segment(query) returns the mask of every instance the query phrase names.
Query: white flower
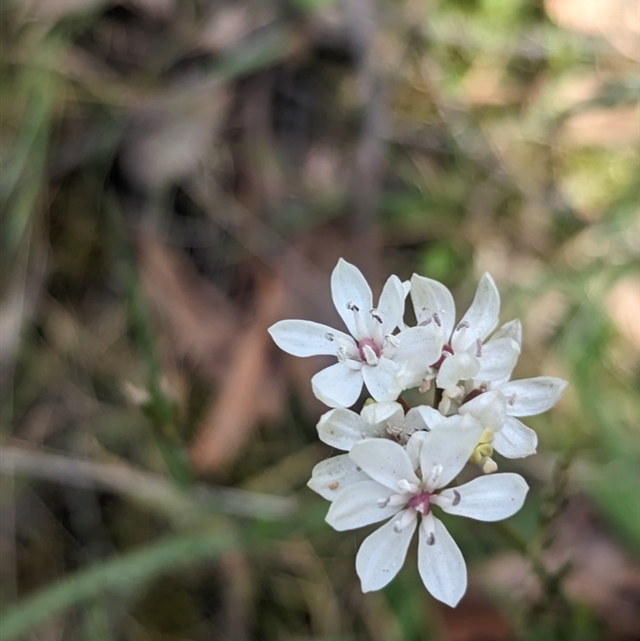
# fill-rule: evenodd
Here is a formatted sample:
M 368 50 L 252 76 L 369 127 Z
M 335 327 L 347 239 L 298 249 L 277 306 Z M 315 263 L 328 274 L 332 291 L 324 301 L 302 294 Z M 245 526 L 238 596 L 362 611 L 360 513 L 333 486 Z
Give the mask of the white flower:
M 425 429 L 426 425 L 422 416 L 422 408 L 415 408 L 408 410 L 406 417 L 402 406 L 396 402 L 366 404 L 359 415 L 351 410 L 344 408 L 333 409 L 323 414 L 317 426 L 318 433 L 321 440 L 331 446 L 341 450 L 349 451 L 356 442 L 366 438 L 389 438 L 404 445 L 412 433 L 418 430 Z
M 338 359 L 337 363 L 317 373 L 311 381 L 314 394 L 329 407 L 349 407 L 357 401 L 364 383 L 372 397 L 378 401 L 394 401 L 402 390 L 396 379 L 401 365 L 420 353 L 428 363 L 438 358 L 442 348 L 437 332 L 428 327 L 417 327 L 405 329 L 394 335 L 396 329 L 403 326 L 403 317 L 406 289 L 396 276 L 391 276 L 384 286 L 377 309 L 373 307 L 371 290 L 360 271 L 354 266 L 340 259 L 331 276 L 332 301 L 352 336 L 322 324 L 303 320 L 283 320 L 268 329 L 273 339 L 281 349 L 296 356 L 333 355 Z
M 403 445 L 406 444 L 411 434 L 426 427 L 424 412 L 430 412 L 431 408 L 421 407 L 410 409 L 405 416 L 402 406 L 394 401 L 388 403 L 373 403 L 365 405 L 360 415 L 348 409 L 340 408 L 330 410 L 322 416 L 317 426 L 320 439 L 329 445 L 338 449 L 348 451 L 358 442 L 368 438 L 388 438 Z M 370 478 L 346 455 L 340 455 L 320 462 L 314 468 L 307 486 L 331 502 L 345 486 Z
M 557 403 L 568 383 L 556 377 L 542 376 L 534 378 L 502 382 L 495 384 L 482 384 L 468 392 L 465 398 L 469 399 L 460 406 L 459 413 L 473 416 L 487 430 L 492 432 L 491 446 L 499 453 L 507 458 L 522 458 L 536 453 L 537 435 L 534 431 L 519 421 L 517 417 L 533 416 L 547 411 Z
M 442 412 L 449 413 L 450 399 L 459 399 L 465 389 L 458 383 L 471 379 L 480 379 L 484 381 L 499 381 L 510 375 L 520 353 L 520 345 L 510 333 L 500 331 L 488 341 L 484 342 L 497 325 L 500 306 L 499 293 L 491 276 L 486 272 L 480 280 L 473 302 L 459 323 L 455 324 L 455 305 L 452 295 L 446 287 L 436 281 L 414 274 L 411 280 L 411 297 L 418 325 L 435 327 L 444 345 L 442 352 L 437 360 L 423 366 L 422 376 L 426 379 L 435 378 L 437 387 L 444 390 Z M 412 378 L 407 375 L 404 382 Z
M 458 547 L 440 520 L 433 515 L 431 506 L 435 505 L 446 512 L 485 521 L 501 520 L 517 512 L 523 504 L 528 488 L 523 478 L 516 474 L 507 473 L 481 477 L 454 488 L 444 489 L 462 469 L 478 442 L 483 427 L 469 416 L 454 416 L 445 420 L 439 428 L 413 435 L 405 448 L 387 439 L 368 439 L 354 444 L 348 456 L 368 478 L 348 485 L 336 495 L 325 520 L 337 530 L 349 530 L 384 520 L 391 519 L 365 539 L 356 557 L 356 567 L 364 592 L 380 589 L 392 580 L 402 566 L 420 514 L 418 557 L 418 569 L 425 586 L 434 597 L 452 606 L 456 605 L 466 590 L 467 577 L 465 562 Z

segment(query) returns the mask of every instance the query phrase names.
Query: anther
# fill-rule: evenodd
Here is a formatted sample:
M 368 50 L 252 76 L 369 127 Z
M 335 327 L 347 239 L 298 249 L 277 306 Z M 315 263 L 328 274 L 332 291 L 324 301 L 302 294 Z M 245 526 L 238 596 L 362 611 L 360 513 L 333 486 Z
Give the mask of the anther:
M 460 493 L 457 490 L 453 490 L 454 497 L 452 501 L 452 506 L 456 506 L 460 503 L 461 497 Z
M 430 324 L 432 322 L 433 318 L 431 317 L 419 323 L 419 326 L 426 326 Z
M 478 338 L 476 341 L 476 357 L 480 358 L 482 355 L 482 340 Z
M 513 406 L 515 403 L 517 396 L 517 395 L 515 392 L 507 401 L 510 406 Z
M 332 332 L 327 332 L 325 335 L 325 337 L 328 341 L 333 342 L 334 340 L 334 334 L 330 333 Z
M 433 319 L 439 328 L 440 327 L 442 326 L 440 318 L 437 312 L 432 315 Z
M 376 309 L 373 309 L 369 311 L 371 315 L 378 323 L 382 324 L 384 322 L 383 321 Z
M 379 508 L 383 508 L 387 506 L 389 504 L 390 498 L 380 498 L 379 500 L 378 498 L 377 504 Z
M 461 321 L 456 328 L 456 331 L 460 331 L 465 328 L 469 328 L 470 324 L 466 321 Z
M 358 312 L 360 311 L 358 306 L 354 303 L 350 302 L 347 305 L 347 309 L 349 309 L 351 311 Z
M 435 544 L 435 536 L 434 532 L 430 532 L 427 538 L 427 542 L 426 540 L 427 545 L 432 546 Z

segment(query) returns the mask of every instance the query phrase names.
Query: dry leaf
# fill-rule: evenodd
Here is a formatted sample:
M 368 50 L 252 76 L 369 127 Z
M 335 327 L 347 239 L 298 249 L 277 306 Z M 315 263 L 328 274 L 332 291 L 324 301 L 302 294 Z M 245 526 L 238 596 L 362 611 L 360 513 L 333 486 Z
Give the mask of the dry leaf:
M 219 470 L 231 463 L 257 426 L 262 404 L 260 400 L 269 377 L 268 360 L 272 347 L 267 329 L 279 316 L 284 294 L 284 286 L 280 279 L 274 276 L 269 276 L 262 279 L 257 298 L 255 316 L 241 331 L 216 400 L 205 417 L 190 451 L 190 459 L 198 472 L 207 473 Z

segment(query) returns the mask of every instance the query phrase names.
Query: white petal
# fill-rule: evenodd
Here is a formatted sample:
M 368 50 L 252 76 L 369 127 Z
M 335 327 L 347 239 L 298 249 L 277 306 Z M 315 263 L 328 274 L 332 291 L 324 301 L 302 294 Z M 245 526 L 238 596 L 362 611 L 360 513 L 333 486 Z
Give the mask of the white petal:
M 517 362 L 520 352 L 520 348 L 516 342 L 510 338 L 501 338 L 485 343 L 476 355 L 480 354 L 478 360 L 480 364 L 480 369 L 475 376 L 478 381 L 489 382 L 503 379 L 510 375 Z
M 519 319 L 515 319 L 506 323 L 494 333 L 489 342 L 501 338 L 510 338 L 514 340 L 520 348 L 522 345 L 522 325 Z
M 438 425 L 445 419 L 444 415 L 434 408 L 429 406 L 418 406 L 406 414 L 408 419 L 410 413 L 415 412 L 419 413 L 421 420 L 426 426 L 430 430 L 434 429 Z
M 481 394 L 475 398 L 462 405 L 459 409 L 459 413 L 462 415 L 468 414 L 475 418 L 481 424 L 483 428 L 488 428 L 496 432 L 502 428 L 506 418 L 506 400 L 503 394 L 499 391 L 490 391 Z
M 431 368 L 425 365 L 424 361 L 418 358 L 402 363 L 396 376 L 396 380 L 400 388 L 404 390 L 415 388 L 421 386 L 426 379 L 430 379 L 434 377 Z
M 338 449 L 347 451 L 350 450 L 353 444 L 365 438 L 377 437 L 384 436 L 387 432 L 376 429 L 363 420 L 358 414 L 350 410 L 342 408 L 338 408 L 325 413 L 321 418 L 317 426 L 318 433 L 321 440 L 329 445 Z
M 362 369 L 362 374 L 364 382 L 371 396 L 377 401 L 381 402 L 395 401 L 398 397 L 402 390 L 396 378 L 399 368 L 399 366 L 390 359 L 382 356 L 377 365 L 372 366 L 365 364 Z
M 336 355 L 340 345 L 345 343 L 353 347 L 354 352 L 357 353 L 357 347 L 352 337 L 342 332 L 319 323 L 303 320 L 284 320 L 276 323 L 268 329 L 274 341 L 283 351 L 298 357 L 305 357 L 317 355 Z
M 388 498 L 395 492 L 373 481 L 369 480 L 359 482 L 345 487 L 334 499 L 325 518 L 326 522 L 338 531 L 350 530 L 384 520 L 392 516 L 402 509 L 402 506 L 395 506 L 387 505 L 382 507 L 378 504 L 379 500 Z
M 362 388 L 362 370 L 353 370 L 344 363 L 337 363 L 320 371 L 311 379 L 311 383 L 314 395 L 322 402 L 331 407 L 348 407 L 354 404 L 359 398 Z
M 498 453 L 507 458 L 523 458 L 535 454 L 538 440 L 537 435 L 534 430 L 531 429 L 514 417 L 507 417 L 501 430 L 496 433 L 493 442 L 493 447 Z
M 357 267 L 340 258 L 332 273 L 331 284 L 332 297 L 337 310 L 351 334 L 358 339 L 362 338 L 359 334 L 356 323 L 354 313 L 350 308 L 353 304 L 367 317 L 372 307 L 372 295 L 371 290 L 363 275 Z
M 363 420 L 378 431 L 382 430 L 389 423 L 396 425 L 401 425 L 404 415 L 404 411 L 401 405 L 396 402 L 384 402 L 382 403 L 370 403 L 364 406 L 361 412 L 361 416 Z
M 479 477 L 458 487 L 445 490 L 433 501 L 448 513 L 484 521 L 498 521 L 509 517 L 516 513 L 522 506 L 529 488 L 526 482 L 520 475 L 512 473 L 500 473 Z
M 500 389 L 507 399 L 507 414 L 513 416 L 531 416 L 539 414 L 548 410 L 559 400 L 568 383 L 557 377 L 543 376 L 534 378 L 513 381 L 502 385 Z
M 397 276 L 393 275 L 387 279 L 379 300 L 377 311 L 383 322 L 381 326 L 383 336 L 393 332 L 397 327 L 401 327 L 403 323 L 404 307 L 405 294 L 403 284 Z
M 333 501 L 338 494 L 346 487 L 358 482 L 369 480 L 368 475 L 361 471 L 347 455 L 343 454 L 322 461 L 313 468 L 312 476 L 307 485 L 311 489 L 329 501 Z
M 459 548 L 443 524 L 431 514 L 422 519 L 419 531 L 418 560 L 418 570 L 426 588 L 435 598 L 454 608 L 465 593 L 467 585 L 467 573 L 464 559 Z
M 423 481 L 428 485 L 431 476 L 436 466 L 441 467 L 441 471 L 432 487 L 426 487 L 429 491 L 446 486 L 462 469 L 468 460 L 477 444 L 483 430 L 482 426 L 473 417 L 456 415 L 448 418 L 439 424 L 437 428 L 426 434 L 420 457 L 420 462 Z
M 359 442 L 354 445 L 349 454 L 353 461 L 374 480 L 398 493 L 398 481 L 405 480 L 419 485 L 419 480 L 408 456 L 404 449 L 398 444 L 386 439 L 369 439 Z
M 356 557 L 356 571 L 361 581 L 363 593 L 378 590 L 386 586 L 397 574 L 404 563 L 409 545 L 417 523 L 417 519 L 398 533 L 393 529 L 397 518 L 393 518 L 387 523 L 375 531 L 364 540 Z
M 407 413 L 404 420 L 404 427 L 407 434 L 409 435 L 417 431 L 429 429 L 423 415 L 423 409 L 434 409 L 424 406 L 418 406 L 410 409 Z
M 405 450 L 410 460 L 413 469 L 418 469 L 420 465 L 420 454 L 426 437 L 429 432 L 423 431 L 419 431 L 411 435 L 406 445 Z
M 399 343 L 393 354 L 393 360 L 398 363 L 413 362 L 417 360 L 425 369 L 439 360 L 444 342 L 441 334 L 432 325 L 424 327 L 413 327 L 403 330 L 395 336 Z
M 454 386 L 460 381 L 468 380 L 475 377 L 480 368 L 479 360 L 473 355 L 466 353 L 454 354 L 445 358 L 436 377 L 436 385 L 440 388 L 445 389 L 449 389 Z
M 418 324 L 425 322 L 436 325 L 446 340 L 450 338 L 455 322 L 455 305 L 452 295 L 444 285 L 434 280 L 414 274 L 411 280 L 411 297 Z
M 480 280 L 474 299 L 469 309 L 453 331 L 451 344 L 455 352 L 465 351 L 476 343 L 477 339 L 484 340 L 497 325 L 500 307 L 500 299 L 498 290 L 491 276 L 486 272 Z

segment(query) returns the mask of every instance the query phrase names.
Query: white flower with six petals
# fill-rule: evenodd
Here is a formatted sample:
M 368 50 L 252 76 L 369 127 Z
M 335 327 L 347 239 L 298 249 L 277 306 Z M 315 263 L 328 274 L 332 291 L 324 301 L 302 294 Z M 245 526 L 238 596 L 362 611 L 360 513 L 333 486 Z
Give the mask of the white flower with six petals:
M 387 439 L 366 439 L 355 444 L 348 455 L 368 478 L 348 485 L 335 496 L 326 518 L 327 522 L 338 530 L 349 530 L 385 520 L 390 520 L 366 538 L 359 549 L 356 559 L 356 567 L 364 592 L 380 589 L 390 582 L 402 566 L 420 514 L 418 556 L 418 569 L 425 586 L 434 597 L 454 607 L 466 590 L 467 577 L 465 562 L 459 549 L 442 522 L 431 513 L 434 505 L 448 513 L 486 521 L 497 521 L 513 515 L 523 504 L 528 488 L 523 478 L 517 474 L 505 473 L 480 477 L 457 487 L 444 489 L 464 467 L 482 432 L 482 426 L 470 416 L 455 416 L 447 419 L 430 432 L 418 432 L 411 437 L 405 448 Z
M 464 386 L 459 383 L 472 379 L 480 379 L 484 381 L 500 381 L 512 372 L 520 352 L 520 345 L 512 336 L 499 332 L 489 340 L 485 342 L 498 323 L 500 304 L 499 293 L 491 276 L 486 272 L 480 280 L 473 302 L 460 321 L 455 323 L 456 312 L 454 300 L 448 289 L 439 282 L 414 274 L 411 280 L 411 299 L 419 326 L 435 327 L 443 345 L 442 352 L 435 361 L 423 362 L 422 371 L 405 373 L 405 386 L 416 385 L 418 376 L 428 380 L 435 378 L 436 386 L 444 390 L 441 410 L 447 415 L 451 399 L 459 399 L 464 393 Z
M 312 321 L 298 320 L 283 320 L 268 328 L 272 338 L 281 349 L 295 356 L 333 355 L 338 359 L 337 363 L 317 373 L 312 379 L 312 388 L 317 398 L 330 407 L 349 407 L 357 401 L 364 383 L 375 401 L 394 401 L 402 390 L 396 378 L 402 365 L 421 353 L 427 361 L 438 358 L 442 349 L 440 334 L 430 327 L 416 327 L 403 329 L 397 334 L 392 333 L 398 328 L 404 327 L 403 318 L 406 289 L 397 276 L 391 276 L 384 286 L 377 309 L 373 307 L 371 289 L 358 269 L 341 258 L 331 275 L 331 287 L 334 304 L 351 335 Z

